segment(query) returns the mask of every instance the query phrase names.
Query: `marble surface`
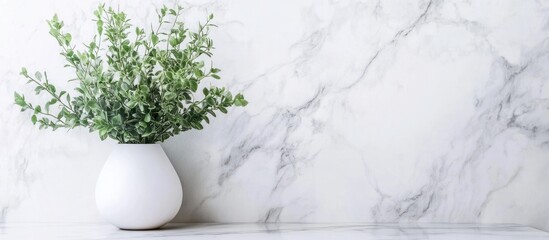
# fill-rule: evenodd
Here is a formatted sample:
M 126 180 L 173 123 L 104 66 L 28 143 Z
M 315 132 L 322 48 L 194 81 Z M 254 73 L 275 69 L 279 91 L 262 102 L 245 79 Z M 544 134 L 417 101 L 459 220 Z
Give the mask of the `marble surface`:
M 397 1 L 273 0 L 269 1 L 239 0 L 231 1 L 193 0 L 179 2 L 186 8 L 185 19 L 191 26 L 208 13 L 215 13 L 218 27 L 212 34 L 215 44 L 214 63 L 222 70 L 220 83 L 245 94 L 250 103 L 245 109 L 236 109 L 214 120 L 202 131 L 186 132 L 162 144 L 183 182 L 184 203 L 175 221 L 188 222 L 444 222 L 517 223 L 549 230 L 549 1 L 537 0 L 401 0 Z M 103 141 L 83 128 L 72 131 L 40 131 L 30 124 L 29 115 L 20 113 L 12 98 L 14 90 L 33 92 L 17 74 L 23 65 L 32 70 L 47 70 L 52 81 L 69 90 L 75 86 L 65 81 L 73 77 L 58 54 L 56 43 L 49 35 L 45 20 L 57 13 L 73 36 L 73 42 L 88 41 L 93 30 L 92 13 L 99 1 L 46 0 L 0 0 L 0 192 L 0 222 L 102 222 L 95 208 L 94 187 L 99 171 L 115 142 Z M 154 6 L 173 5 L 175 1 L 105 1 L 125 10 L 134 23 L 144 27 L 154 19 Z
M 422 224 L 170 224 L 159 230 L 145 231 L 129 231 L 119 230 L 109 225 L 93 224 L 0 224 L 0 238 L 4 240 L 45 239 L 140 239 L 144 240 L 153 239 L 236 239 L 240 240 L 253 239 L 290 239 L 311 240 L 333 239 L 388 240 L 411 239 L 450 240 L 458 239 L 463 240 L 512 240 L 549 239 L 549 233 L 529 227 L 512 224 L 429 224 Z

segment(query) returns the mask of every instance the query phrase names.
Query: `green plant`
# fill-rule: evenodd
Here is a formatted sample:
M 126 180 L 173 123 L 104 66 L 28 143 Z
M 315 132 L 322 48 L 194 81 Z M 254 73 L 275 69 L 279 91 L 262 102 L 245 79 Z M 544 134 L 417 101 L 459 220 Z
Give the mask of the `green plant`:
M 66 91 L 60 91 L 49 81 L 46 73 L 36 72 L 33 77 L 23 67 L 20 74 L 33 84 L 37 95 L 44 92 L 52 98 L 43 105 L 29 103 L 22 94 L 15 92 L 15 103 L 25 110 L 33 112 L 31 119 L 33 124 L 39 123 L 40 129 L 49 128 L 54 130 L 61 128 L 88 127 L 92 132 L 97 130 L 102 141 L 108 137 L 123 143 L 150 143 L 161 142 L 183 131 L 203 128 L 202 122 L 210 123 L 208 116 L 216 117 L 216 110 L 226 114 L 228 106 L 244 106 L 248 103 L 241 94 L 232 95 L 226 88 L 211 86 L 202 89 L 203 98 L 198 99 L 195 95 L 202 80 L 208 78 L 219 79 L 219 70 L 203 62 L 212 56 L 213 42 L 208 36 L 210 28 L 216 26 L 210 23 L 214 15 L 209 16 L 204 24 L 199 23 L 196 31 L 189 30 L 183 22 L 177 21 L 182 12 L 182 7 L 171 8 L 163 7 L 157 10 L 158 26 L 149 30 L 132 26 L 124 12 L 100 5 L 94 13 L 97 30 L 92 42 L 85 44 L 85 51 L 78 51 L 71 43 L 72 35 L 63 31 L 63 23 L 56 15 L 49 21 L 50 33 L 62 48 L 61 54 L 67 62 L 65 66 L 73 69 L 76 77 L 70 81 L 79 82 L 72 96 Z

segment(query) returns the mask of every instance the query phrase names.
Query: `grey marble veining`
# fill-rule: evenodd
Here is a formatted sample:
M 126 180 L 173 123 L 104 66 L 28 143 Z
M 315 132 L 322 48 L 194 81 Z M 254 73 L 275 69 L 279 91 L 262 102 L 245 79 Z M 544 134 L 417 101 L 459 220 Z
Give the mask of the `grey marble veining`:
M 549 42 L 549 1 L 535 0 L 465 0 L 335 1 L 331 0 L 269 1 L 240 0 L 230 1 L 195 0 L 179 2 L 186 7 L 185 20 L 191 25 L 209 12 L 215 13 L 214 62 L 222 70 L 220 83 L 245 94 L 250 104 L 213 120 L 203 131 L 188 131 L 162 144 L 183 182 L 184 203 L 175 221 L 186 222 L 437 222 L 519 223 L 549 230 Z M 72 33 L 74 42 L 88 41 L 93 30 L 92 13 L 98 1 L 18 1 L 0 0 L 0 31 L 8 36 L 0 39 L 0 222 L 101 222 L 94 203 L 95 180 L 115 141 L 101 142 L 85 130 L 47 132 L 38 130 L 13 104 L 13 91 L 23 89 L 23 82 L 17 75 L 21 66 L 34 70 L 46 70 L 55 83 L 70 90 L 71 73 L 61 68 L 64 64 L 44 21 L 57 12 Z M 153 6 L 173 5 L 175 1 L 106 1 L 125 10 L 133 22 L 141 26 L 154 20 Z
M 252 239 L 297 239 L 304 240 L 311 239 L 318 240 L 327 239 L 396 240 L 400 239 L 463 240 L 512 240 L 549 239 L 549 233 L 532 228 L 513 224 L 422 224 L 170 224 L 159 230 L 145 231 L 129 231 L 119 230 L 111 226 L 98 224 L 0 224 L 0 237 L 5 240 L 46 239 L 144 239 L 237 239 L 241 240 Z

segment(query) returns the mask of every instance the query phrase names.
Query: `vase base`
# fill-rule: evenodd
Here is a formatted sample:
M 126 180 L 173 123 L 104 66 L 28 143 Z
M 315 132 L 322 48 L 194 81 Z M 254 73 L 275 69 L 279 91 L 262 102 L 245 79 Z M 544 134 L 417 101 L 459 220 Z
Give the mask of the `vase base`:
M 163 227 L 161 226 L 157 227 L 147 228 L 119 228 L 119 230 L 128 231 L 144 231 L 157 230 Z

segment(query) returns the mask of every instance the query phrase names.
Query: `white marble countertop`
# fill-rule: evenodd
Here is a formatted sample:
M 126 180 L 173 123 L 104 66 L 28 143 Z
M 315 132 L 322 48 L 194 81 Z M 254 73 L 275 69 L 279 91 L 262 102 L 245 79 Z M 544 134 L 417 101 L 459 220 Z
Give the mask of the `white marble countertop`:
M 526 226 L 511 224 L 374 224 L 359 223 L 355 224 L 187 224 L 177 223 L 169 224 L 159 230 L 143 231 L 124 231 L 106 224 L 58 224 L 0 223 L 0 239 L 5 240 L 20 239 L 237 239 L 241 240 L 252 239 L 312 239 L 316 240 L 327 239 L 382 239 L 386 240 L 397 239 L 438 239 L 443 240 L 458 239 L 462 240 L 475 239 L 489 240 L 494 239 L 502 240 L 509 239 L 549 239 L 549 233 Z

